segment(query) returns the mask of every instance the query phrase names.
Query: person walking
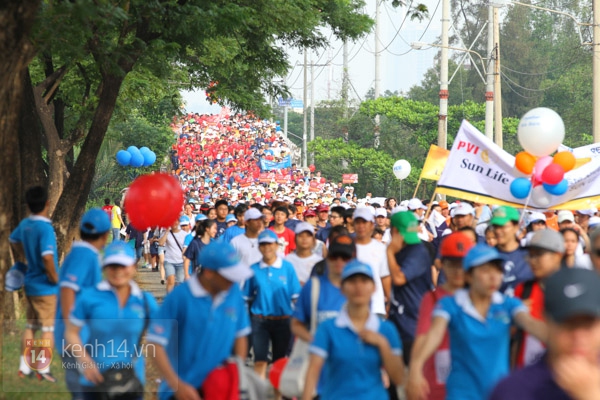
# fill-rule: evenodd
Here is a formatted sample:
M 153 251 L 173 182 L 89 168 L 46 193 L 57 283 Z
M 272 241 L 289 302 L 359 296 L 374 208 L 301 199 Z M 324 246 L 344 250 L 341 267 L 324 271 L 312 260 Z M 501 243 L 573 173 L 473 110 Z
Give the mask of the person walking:
M 165 267 L 166 283 L 166 289 L 167 293 L 170 293 L 176 285 L 183 283 L 186 273 L 183 267 L 183 243 L 188 233 L 180 228 L 180 225 L 185 225 L 189 224 L 189 219 L 184 216 L 174 222 L 169 231 L 167 229 L 159 241 L 159 245 L 165 245 L 165 259 L 164 263 Z
M 73 308 L 78 297 L 84 290 L 95 287 L 102 279 L 100 259 L 100 252 L 107 243 L 111 227 L 111 220 L 103 209 L 93 208 L 85 213 L 80 223 L 80 241 L 75 241 L 72 246 L 62 265 L 59 275 L 59 286 L 60 290 L 57 304 L 54 337 L 56 347 L 65 367 L 65 378 L 67 387 L 71 394 L 73 400 L 83 400 L 83 395 L 80 383 L 80 372 L 76 366 L 77 358 L 72 356 L 67 350 L 68 346 L 64 337 L 65 324 L 69 319 L 69 314 Z
M 105 399 L 108 393 L 126 388 L 121 398 L 129 400 L 143 400 L 145 376 L 145 358 L 141 339 L 153 315 L 158 309 L 157 303 L 151 294 L 143 292 L 133 280 L 136 272 L 136 256 L 132 248 L 123 241 L 113 242 L 106 247 L 102 263 L 106 279 L 78 296 L 66 327 L 65 338 L 73 355 L 77 355 L 77 363 L 81 371 L 80 382 L 85 400 L 98 400 Z M 87 337 L 82 337 L 81 330 L 87 327 Z M 76 349 L 83 349 L 82 353 Z
M 266 229 L 258 236 L 259 249 L 262 255 L 262 260 L 251 266 L 254 276 L 245 282 L 243 290 L 245 299 L 249 301 L 252 325 L 252 341 L 254 352 L 254 370 L 260 376 L 265 378 L 267 369 L 269 347 L 270 343 L 272 347 L 272 362 L 285 357 L 291 341 L 290 320 L 293 310 L 293 304 L 299 296 L 301 287 L 292 264 L 278 256 L 278 237 L 273 231 Z
M 41 330 L 41 338 L 51 343 L 50 348 L 54 347 L 53 341 L 58 285 L 58 264 L 57 247 L 55 233 L 49 215 L 48 191 L 44 187 L 38 186 L 26 190 L 25 199 L 31 215 L 23 220 L 9 236 L 10 245 L 16 260 L 27 264 L 24 283 L 25 293 L 27 302 L 26 311 L 26 325 L 22 336 L 21 353 L 24 354 L 27 341 L 34 339 L 36 332 Z M 54 383 L 56 379 L 50 372 L 50 367 L 48 366 L 36 372 L 38 379 Z M 31 367 L 25 362 L 25 358 L 21 354 L 18 376 L 22 378 L 28 376 L 32 373 Z
M 318 381 L 322 384 L 320 395 L 320 400 L 361 398 L 368 399 L 387 399 L 388 396 L 382 380 L 381 369 L 385 370 L 394 385 L 401 384 L 404 371 L 401 355 L 402 347 L 398 333 L 392 323 L 380 319 L 371 309 L 370 303 L 375 289 L 374 274 L 369 266 L 357 260 L 351 260 L 345 267 L 342 273 L 341 289 L 347 301 L 336 318 L 324 321 L 318 327 L 313 341 L 310 347 L 310 360 L 302 400 L 312 400 Z M 325 372 L 319 380 L 321 370 Z
M 122 218 L 122 211 L 120 207 L 120 203 L 118 199 L 116 199 L 112 208 L 111 213 L 112 218 L 111 219 L 112 229 L 113 241 L 121 240 L 121 235 L 120 231 L 125 225 L 125 224 Z

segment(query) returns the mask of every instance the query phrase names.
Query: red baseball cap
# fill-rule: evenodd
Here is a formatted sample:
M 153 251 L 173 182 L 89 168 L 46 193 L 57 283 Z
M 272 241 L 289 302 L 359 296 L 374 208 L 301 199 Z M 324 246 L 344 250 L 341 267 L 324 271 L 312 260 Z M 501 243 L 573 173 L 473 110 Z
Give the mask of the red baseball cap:
M 442 258 L 464 258 L 469 251 L 475 244 L 467 235 L 462 232 L 454 232 L 449 235 L 445 236 L 442 241 L 441 246 L 440 253 Z
M 327 212 L 329 211 L 329 207 L 327 205 L 323 204 L 322 204 L 317 207 L 316 211 L 320 213 L 321 212 Z
M 314 209 L 307 209 L 304 213 L 304 217 L 316 217 L 316 213 Z

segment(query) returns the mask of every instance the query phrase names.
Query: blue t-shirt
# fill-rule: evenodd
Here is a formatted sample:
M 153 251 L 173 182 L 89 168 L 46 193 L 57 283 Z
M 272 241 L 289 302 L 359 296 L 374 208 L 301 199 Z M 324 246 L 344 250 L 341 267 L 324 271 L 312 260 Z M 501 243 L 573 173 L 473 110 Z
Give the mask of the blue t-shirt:
M 509 376 L 503 379 L 494 389 L 489 399 L 492 400 L 511 400 L 515 399 L 524 400 L 536 400 L 540 399 L 549 400 L 568 400 L 572 399 L 556 382 L 547 362 L 547 357 L 544 357 L 533 364 L 512 372 Z
M 58 292 L 58 284 L 49 282 L 43 260 L 43 256 L 49 255 L 53 255 L 55 268 L 58 268 L 57 247 L 55 233 L 51 221 L 47 218 L 38 215 L 34 215 L 24 219 L 10 235 L 9 240 L 12 243 L 19 243 L 23 246 L 28 267 L 25 276 L 24 288 L 27 296 L 39 296 L 56 295 Z
M 300 283 L 292 264 L 278 257 L 272 266 L 261 261 L 250 266 L 254 273 L 252 277 L 245 282 L 243 290 L 244 296 L 247 300 L 253 299 L 250 310 L 252 314 L 267 316 L 291 316 L 293 311 L 292 301 L 299 297 L 301 289 Z
M 519 299 L 505 296 L 498 292 L 494 293 L 491 304 L 485 319 L 476 311 L 470 299 L 468 290 L 462 289 L 456 292 L 454 296 L 445 297 L 439 300 L 432 316 L 445 318 L 448 322 L 448 329 L 450 341 L 451 365 L 451 371 L 446 383 L 447 400 L 478 400 L 487 398 L 495 384 L 509 372 L 509 351 L 510 329 L 515 315 L 520 312 L 529 312 Z
M 228 243 L 234 238 L 237 236 L 245 233 L 245 228 L 240 227 L 237 225 L 233 225 L 225 230 L 225 231 L 221 238 L 223 242 Z
M 195 268 L 200 266 L 199 257 L 201 250 L 208 244 L 204 244 L 201 239 L 195 238 L 189 245 L 186 249 L 183 256 L 191 260 L 188 273 L 192 275 L 194 268 Z M 210 242 L 211 242 L 215 239 L 211 239 Z
M 195 235 L 194 233 L 190 233 L 185 237 L 183 245 L 184 248 L 188 247 L 195 237 Z
M 504 275 L 502 284 L 499 291 L 505 295 L 512 296 L 515 288 L 519 283 L 535 279 L 526 258 L 528 253 L 525 248 L 520 247 L 512 252 L 504 252 L 498 249 L 499 253 L 507 260 L 504 263 Z
M 182 380 L 195 387 L 201 387 L 208 374 L 215 368 L 223 363 L 231 354 L 236 339 L 250 334 L 251 330 L 247 310 L 238 285 L 234 283 L 228 291 L 220 293 L 213 298 L 202 286 L 196 276 L 176 287 L 165 299 L 156 317 L 152 322 L 147 337 L 148 342 L 156 343 L 164 347 L 172 367 Z M 164 400 L 169 399 L 174 393 L 164 380 L 159 387 L 159 399 Z
M 59 287 L 71 288 L 75 293 L 75 302 L 82 290 L 92 288 L 102 280 L 102 276 L 100 258 L 98 250 L 87 242 L 79 241 L 73 243 L 71 250 L 65 258 L 59 273 Z M 55 346 L 60 352 L 66 343 L 63 343 L 65 324 L 62 317 L 61 306 L 61 300 L 59 294 L 57 301 L 56 317 L 54 331 Z M 83 327 L 80 333 L 82 340 L 87 340 L 87 327 Z
M 337 317 L 346 299 L 341 292 L 340 288 L 335 286 L 331 283 L 326 275 L 316 276 L 319 281 L 319 293 L 317 305 L 317 325 L 327 320 Z M 311 305 L 312 279 L 309 279 L 302 288 L 292 316 L 307 326 L 310 331 L 311 311 Z
M 215 236 L 215 239 L 220 238 L 220 236 L 222 236 L 227 228 L 227 223 L 225 222 L 220 222 L 215 220 L 216 222 L 217 228 L 217 232 Z
M 395 255 L 395 258 L 406 278 L 407 282 L 401 286 L 393 285 L 390 312 L 390 320 L 394 322 L 399 331 L 403 341 L 414 341 L 420 305 L 423 295 L 432 289 L 431 268 L 432 262 L 431 255 L 423 243 L 419 243 L 414 245 L 408 245 Z
M 338 317 L 326 321 L 318 326 L 314 340 L 310 347 L 310 352 L 325 359 L 320 396 L 322 400 L 352 399 L 356 398 L 367 399 L 389 399 L 381 379 L 381 370 L 383 363 L 379 350 L 374 346 L 363 342 L 358 335 L 348 316 L 347 311 L 343 308 Z M 398 333 L 392 323 L 380 320 L 375 314 L 371 313 L 364 328 L 379 333 L 386 337 L 394 354 L 400 356 L 402 351 L 402 347 Z
M 93 288 L 83 290 L 76 300 L 75 307 L 70 316 L 70 322 L 79 327 L 87 326 L 89 338 L 83 343 L 88 354 L 95 362 L 99 371 L 103 372 L 117 365 L 122 368 L 134 367 L 137 376 L 141 382 L 145 383 L 145 349 L 138 343 L 147 318 L 151 319 L 157 312 L 158 306 L 152 294 L 142 292 L 135 282 L 131 282 L 131 293 L 124 307 L 120 306 L 119 301 L 110 284 L 106 281 L 102 281 Z M 80 374 L 80 383 L 84 386 L 96 386 L 88 381 L 83 374 Z M 77 356 L 76 350 L 72 347 L 64 351 L 73 351 L 72 355 Z

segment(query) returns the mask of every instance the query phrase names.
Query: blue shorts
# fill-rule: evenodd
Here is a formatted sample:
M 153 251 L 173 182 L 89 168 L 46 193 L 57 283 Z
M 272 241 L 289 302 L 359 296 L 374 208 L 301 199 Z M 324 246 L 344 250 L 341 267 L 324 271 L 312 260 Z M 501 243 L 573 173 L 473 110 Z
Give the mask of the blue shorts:
M 158 246 L 158 255 L 164 255 L 165 253 L 165 246 Z
M 175 279 L 176 283 L 183 283 L 184 281 L 185 274 L 184 273 L 183 263 L 175 264 L 170 263 L 166 261 L 164 263 L 166 277 L 169 277 L 175 275 Z
M 272 351 L 272 362 L 284 357 L 287 355 L 288 350 L 291 338 L 290 322 L 290 318 L 275 320 L 261 318 L 253 315 L 251 319 L 252 329 L 252 343 L 254 351 L 254 361 L 268 361 L 269 342 L 271 343 Z

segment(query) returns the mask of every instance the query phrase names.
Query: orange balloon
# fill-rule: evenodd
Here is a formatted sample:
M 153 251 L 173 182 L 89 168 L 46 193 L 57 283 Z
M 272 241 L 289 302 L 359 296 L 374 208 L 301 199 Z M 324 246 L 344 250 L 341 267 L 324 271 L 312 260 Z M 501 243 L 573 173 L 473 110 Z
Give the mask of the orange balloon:
M 520 152 L 516 155 L 515 162 L 515 167 L 521 172 L 529 176 L 533 171 L 536 161 L 536 157 L 531 154 L 527 152 L 523 151 L 524 152 Z
M 572 170 L 576 164 L 576 158 L 571 152 L 567 151 L 563 151 L 555 154 L 553 158 L 553 162 L 562 166 L 565 172 Z

